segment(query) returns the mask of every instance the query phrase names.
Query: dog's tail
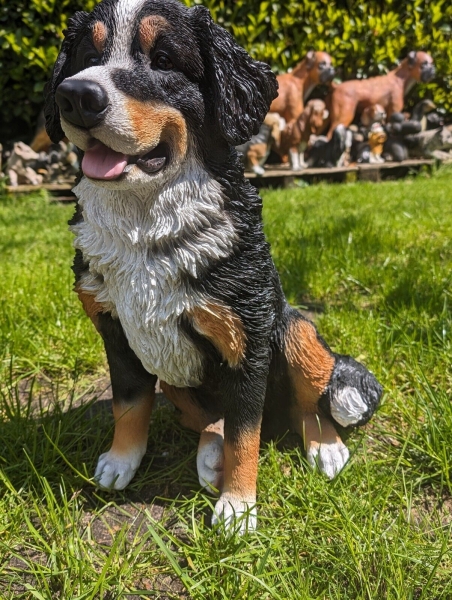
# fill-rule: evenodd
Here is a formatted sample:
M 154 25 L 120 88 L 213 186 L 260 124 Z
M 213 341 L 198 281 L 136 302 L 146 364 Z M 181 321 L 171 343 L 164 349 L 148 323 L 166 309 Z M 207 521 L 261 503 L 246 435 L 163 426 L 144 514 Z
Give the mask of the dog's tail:
M 319 406 L 323 412 L 331 416 L 334 421 L 343 427 L 358 426 L 363 425 L 368 422 L 379 405 L 383 390 L 381 385 L 370 371 L 350 356 L 335 354 L 335 364 L 330 380 L 319 401 Z

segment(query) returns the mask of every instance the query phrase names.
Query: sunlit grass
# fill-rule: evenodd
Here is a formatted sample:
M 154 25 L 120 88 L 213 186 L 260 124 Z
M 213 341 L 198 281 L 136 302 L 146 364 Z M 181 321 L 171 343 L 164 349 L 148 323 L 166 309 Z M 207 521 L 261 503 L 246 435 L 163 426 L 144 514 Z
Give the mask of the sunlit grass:
M 450 537 L 452 524 L 452 407 L 450 281 L 452 270 L 452 172 L 443 169 L 435 177 L 378 184 L 359 184 L 264 192 L 264 218 L 274 257 L 290 302 L 316 311 L 319 330 L 334 350 L 354 355 L 374 371 L 385 387 L 384 404 L 368 426 L 350 435 L 351 462 L 333 483 L 308 469 L 300 448 L 283 449 L 272 443 L 261 450 L 258 486 L 259 527 L 255 535 L 231 538 L 209 528 L 213 499 L 199 492 L 195 465 L 196 435 L 179 428 L 169 407 L 159 407 L 153 415 L 148 451 L 138 474 L 125 492 L 110 494 L 96 490 L 90 480 L 99 453 L 106 450 L 112 435 L 112 418 L 105 402 L 92 403 L 105 369 L 102 345 L 72 290 L 72 240 L 66 224 L 74 207 L 51 204 L 42 195 L 0 200 L 0 359 L 0 598 L 87 599 L 145 598 L 349 600 L 452 599 L 452 558 Z

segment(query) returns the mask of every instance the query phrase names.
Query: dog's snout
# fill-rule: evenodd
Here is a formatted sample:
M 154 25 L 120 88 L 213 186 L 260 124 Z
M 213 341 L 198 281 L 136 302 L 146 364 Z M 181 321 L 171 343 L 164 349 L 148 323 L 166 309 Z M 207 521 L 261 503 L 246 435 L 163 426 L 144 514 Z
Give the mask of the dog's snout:
M 59 85 L 56 92 L 55 98 L 64 119 L 74 125 L 89 129 L 99 124 L 104 118 L 109 102 L 108 95 L 102 86 L 93 81 L 87 80 L 66 80 Z
M 335 68 L 331 66 L 329 66 L 324 69 L 320 74 L 320 82 L 324 84 L 329 82 L 332 81 L 335 76 L 336 72 L 335 73 Z

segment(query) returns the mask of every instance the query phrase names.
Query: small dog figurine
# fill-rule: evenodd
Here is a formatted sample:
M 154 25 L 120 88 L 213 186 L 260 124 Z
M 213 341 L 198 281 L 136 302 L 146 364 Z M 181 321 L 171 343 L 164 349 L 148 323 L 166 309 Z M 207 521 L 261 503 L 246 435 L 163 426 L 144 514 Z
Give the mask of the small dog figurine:
M 157 376 L 167 397 L 181 410 L 183 423 L 201 433 L 197 461 L 200 484 L 221 489 L 212 520 L 231 526 L 240 515 L 239 531 L 256 528 L 256 483 L 261 423 L 304 434 L 308 459 L 331 478 L 344 467 L 349 454 L 335 427 L 364 424 L 374 412 L 382 391 L 374 376 L 352 358 L 332 353 L 313 325 L 287 304 L 263 233 L 261 200 L 246 178 L 234 146 L 247 142 L 258 130 L 277 91 L 276 79 L 268 65 L 253 60 L 224 29 L 214 24 L 205 6 L 189 8 L 174 0 L 104 0 L 90 13 L 78 12 L 71 20 L 46 93 L 47 130 L 54 142 L 66 135 L 83 153 L 82 174 L 74 190 L 79 202 L 70 226 L 75 236 L 75 288 L 86 312 L 103 338 L 111 374 L 115 431 L 111 449 L 100 456 L 94 477 L 102 487 L 123 489 L 133 477 L 145 453 L 149 421 Z
M 330 139 L 335 128 L 340 124 L 348 127 L 359 113 L 369 106 L 380 104 L 389 118 L 394 112 L 399 112 L 403 109 L 404 97 L 417 81 L 425 83 L 431 80 L 436 75 L 432 57 L 428 53 L 411 51 L 397 68 L 391 71 L 386 75 L 367 79 L 346 81 L 335 87 L 332 92 L 330 113 L 331 121 L 328 135 Z
M 278 148 L 280 145 L 281 135 L 281 131 L 285 126 L 284 120 L 276 113 L 268 113 L 265 118 L 263 123 L 260 127 L 258 134 L 252 136 L 250 140 L 244 144 L 236 147 L 237 151 L 243 156 L 243 160 L 246 168 L 251 168 L 251 170 L 260 176 L 264 174 L 264 165 L 270 153 L 272 147 Z
M 332 66 L 332 58 L 328 53 L 319 51 L 315 52 L 311 50 L 301 62 L 297 64 L 291 72 L 277 76 L 279 88 L 278 96 L 271 104 L 270 111 L 279 113 L 285 120 L 289 131 L 295 131 L 297 127 L 296 122 L 303 112 L 305 102 L 313 90 L 317 85 L 331 82 L 335 74 L 335 70 Z M 290 149 L 289 154 L 292 168 L 296 170 L 300 168 L 299 153 L 298 147 L 295 143 Z
M 325 136 L 312 136 L 305 154 L 306 162 L 307 167 L 320 168 L 333 168 L 337 166 L 342 166 L 344 159 L 344 153 L 350 148 L 352 140 L 350 132 L 343 126 L 339 125 L 334 132 L 330 140 Z
M 317 136 L 321 135 L 325 129 L 329 113 L 324 102 L 319 99 L 314 99 L 309 101 L 300 116 L 290 126 L 286 125 L 281 134 L 281 141 L 279 147 L 276 147 L 276 151 L 282 156 L 284 162 L 287 155 L 291 149 L 297 149 L 300 155 L 300 167 L 306 166 L 304 159 L 304 153 L 308 145 L 309 140 L 312 135 Z
M 385 109 L 379 104 L 366 107 L 363 111 L 361 115 L 361 122 L 362 126 L 366 129 L 370 129 L 373 124 L 376 123 L 383 124 L 386 120 L 387 115 Z
M 409 158 L 408 151 L 408 138 L 413 135 L 421 132 L 421 123 L 417 120 L 406 120 L 403 113 L 398 112 L 392 114 L 388 122 L 385 126 L 385 130 L 387 138 L 384 144 L 384 150 L 383 155 L 386 160 L 390 160 L 400 162 Z
M 369 163 L 374 164 L 380 164 L 385 162 L 382 156 L 383 150 L 383 145 L 387 138 L 385 131 L 380 123 L 374 123 L 371 128 L 369 135 L 369 144 L 370 148 Z

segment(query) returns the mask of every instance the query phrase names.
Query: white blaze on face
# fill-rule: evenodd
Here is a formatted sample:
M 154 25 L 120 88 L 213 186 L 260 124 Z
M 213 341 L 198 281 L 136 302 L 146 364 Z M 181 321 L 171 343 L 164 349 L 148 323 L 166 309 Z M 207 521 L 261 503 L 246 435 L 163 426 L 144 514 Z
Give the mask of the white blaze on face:
M 119 0 L 115 8 L 115 15 L 114 19 L 115 25 L 114 38 L 108 64 L 123 65 L 131 62 L 131 48 L 132 38 L 137 22 L 136 16 L 144 5 L 145 0 Z

